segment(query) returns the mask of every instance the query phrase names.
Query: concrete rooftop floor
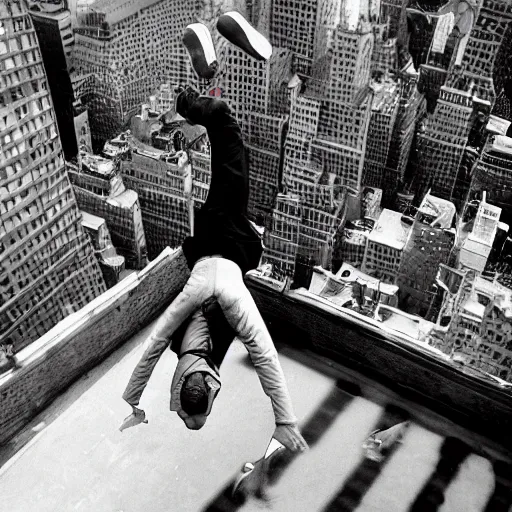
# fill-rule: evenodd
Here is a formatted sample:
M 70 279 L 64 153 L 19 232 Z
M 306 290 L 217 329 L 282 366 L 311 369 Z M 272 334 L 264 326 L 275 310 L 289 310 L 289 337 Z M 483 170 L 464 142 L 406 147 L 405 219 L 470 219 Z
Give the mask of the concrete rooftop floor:
M 307 363 L 308 357 L 290 348 L 280 349 L 280 356 L 297 414 L 311 447 L 305 454 L 288 459 L 273 482 L 264 501 L 251 497 L 242 504 L 232 503 L 226 490 L 244 463 L 262 458 L 273 431 L 273 417 L 269 400 L 264 394 L 244 348 L 238 341 L 232 346 L 221 369 L 223 386 L 206 425 L 201 431 L 189 431 L 175 413 L 169 412 L 169 389 L 177 357 L 168 350 L 157 366 L 141 403 L 150 422 L 119 433 L 120 422 L 131 412 L 120 397 L 141 351 L 141 345 L 150 328 L 143 330 L 100 365 L 84 376 L 54 402 L 8 445 L 0 449 L 0 495 L 6 512 L 154 512 L 218 510 L 271 510 L 280 512 L 295 511 L 346 510 L 395 512 L 421 509 L 423 487 L 441 481 L 445 503 L 434 509 L 442 512 L 483 511 L 493 493 L 494 477 L 491 461 L 471 453 L 464 458 L 459 471 L 453 471 L 448 478 L 435 471 L 447 438 L 412 420 L 402 442 L 384 463 L 374 463 L 364 458 L 362 443 L 371 431 L 379 426 L 389 413 L 385 406 L 337 384 L 334 377 Z M 337 370 L 343 376 L 343 367 Z

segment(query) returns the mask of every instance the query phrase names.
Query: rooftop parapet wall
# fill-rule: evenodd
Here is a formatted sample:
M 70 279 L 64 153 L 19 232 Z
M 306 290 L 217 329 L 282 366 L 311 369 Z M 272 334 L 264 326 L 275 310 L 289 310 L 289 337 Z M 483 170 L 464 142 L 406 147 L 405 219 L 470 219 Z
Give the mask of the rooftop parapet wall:
M 156 317 L 163 308 L 170 303 L 184 285 L 189 273 L 184 256 L 180 250 L 174 252 L 167 248 L 159 257 L 139 273 L 134 273 L 75 313 L 69 316 L 32 344 L 17 354 L 19 366 L 0 376 L 0 394 L 2 401 L 0 412 L 0 444 L 4 443 L 23 427 L 75 380 L 97 364 L 113 351 Z

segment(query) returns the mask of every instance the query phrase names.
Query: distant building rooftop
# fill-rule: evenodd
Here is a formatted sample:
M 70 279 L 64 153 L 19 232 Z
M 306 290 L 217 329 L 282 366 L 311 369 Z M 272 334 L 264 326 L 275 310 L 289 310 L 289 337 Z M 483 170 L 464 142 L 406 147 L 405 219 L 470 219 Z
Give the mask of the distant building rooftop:
M 512 138 L 504 135 L 499 135 L 495 137 L 495 138 L 492 144 L 492 150 L 510 155 L 512 155 Z
M 130 16 L 131 16 L 144 9 L 162 1 L 163 0 L 98 0 L 87 7 L 91 11 L 105 14 L 105 22 L 111 25 L 117 23 Z
M 401 221 L 402 213 L 387 209 L 383 209 L 374 228 L 368 237 L 368 240 L 400 250 L 404 248 L 410 228 L 411 227 Z
M 433 226 L 448 229 L 451 227 L 453 219 L 456 213 L 455 205 L 450 201 L 436 197 L 427 192 L 418 210 L 417 219 Z
M 372 106 L 372 111 L 378 111 L 384 114 L 391 114 L 399 99 L 399 89 L 398 84 L 394 81 L 390 79 L 381 82 L 372 81 L 371 88 L 374 92 Z

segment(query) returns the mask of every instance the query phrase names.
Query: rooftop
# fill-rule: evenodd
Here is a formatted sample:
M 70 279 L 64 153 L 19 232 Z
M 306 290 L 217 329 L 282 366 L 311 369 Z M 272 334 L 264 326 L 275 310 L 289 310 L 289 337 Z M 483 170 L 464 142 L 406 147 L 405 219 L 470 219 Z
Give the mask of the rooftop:
M 410 228 L 411 227 L 401 221 L 402 213 L 387 209 L 383 209 L 375 226 L 371 233 L 369 234 L 368 239 L 376 243 L 394 248 L 394 249 L 401 250 L 404 248 Z
M 98 0 L 88 6 L 88 10 L 91 12 L 99 12 L 105 14 L 105 21 L 110 24 L 114 24 L 119 22 L 128 17 L 133 15 L 142 10 L 162 1 L 163 0 Z
M 458 454 L 462 440 L 475 446 L 480 440 L 471 433 L 409 401 L 402 400 L 381 385 L 360 377 L 338 365 L 287 347 L 277 347 L 303 433 L 310 445 L 310 450 L 295 458 L 288 456 L 281 458 L 279 468 L 270 473 L 270 483 L 263 487 L 267 500 L 250 497 L 243 506 L 238 505 L 228 490 L 245 461 L 255 461 L 263 455 L 272 432 L 272 415 L 269 401 L 262 391 L 242 345 L 236 341 L 230 349 L 222 369 L 222 387 L 206 426 L 200 431 L 188 431 L 177 415 L 168 410 L 170 377 L 176 365 L 176 356 L 167 349 L 156 367 L 142 401 L 149 422 L 119 433 L 119 425 L 130 410 L 120 396 L 150 330 L 144 329 L 98 366 L 79 379 L 10 443 L 0 449 L 0 476 L 9 512 L 52 512 L 56 510 L 84 512 L 144 511 L 163 512 L 195 512 L 209 510 L 282 511 L 289 510 L 306 511 L 337 510 L 335 500 L 342 500 L 352 510 L 360 503 L 361 510 L 386 511 L 408 510 L 414 500 L 420 499 L 423 485 L 436 483 L 436 466 L 446 453 Z M 482 510 L 492 498 L 494 485 L 493 460 L 470 452 L 453 476 L 443 477 L 442 496 L 446 510 Z M 384 463 L 378 464 L 364 456 L 363 441 L 374 429 L 397 424 L 402 413 L 411 415 L 411 422 L 405 425 L 403 441 L 398 443 Z
M 428 223 L 433 226 L 448 229 L 450 228 L 454 217 L 456 213 L 455 205 L 450 201 L 440 198 L 434 196 L 427 192 L 418 210 L 418 215 L 422 215 L 430 218 L 433 220 Z
M 495 137 L 491 147 L 492 150 L 509 155 L 512 155 L 512 138 L 504 135 L 499 135 Z

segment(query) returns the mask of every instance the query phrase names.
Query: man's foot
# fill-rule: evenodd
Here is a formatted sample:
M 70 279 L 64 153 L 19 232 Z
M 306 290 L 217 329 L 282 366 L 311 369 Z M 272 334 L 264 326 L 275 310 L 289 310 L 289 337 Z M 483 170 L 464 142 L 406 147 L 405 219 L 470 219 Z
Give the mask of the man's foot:
M 208 80 L 212 79 L 215 75 L 218 69 L 218 63 L 212 38 L 208 29 L 203 23 L 195 23 L 187 26 L 182 37 L 182 41 L 187 50 L 190 57 L 193 68 L 199 77 Z
M 217 22 L 217 28 L 222 35 L 230 42 L 251 56 L 258 60 L 267 60 L 271 57 L 272 51 L 272 47 L 268 40 L 253 27 L 249 23 L 240 13 L 233 11 L 224 14 L 220 16 Z

